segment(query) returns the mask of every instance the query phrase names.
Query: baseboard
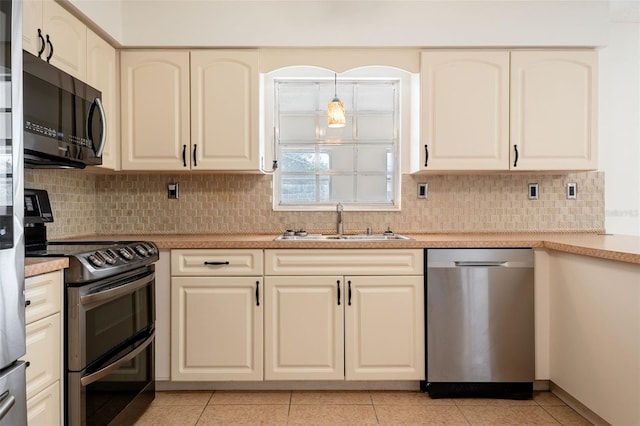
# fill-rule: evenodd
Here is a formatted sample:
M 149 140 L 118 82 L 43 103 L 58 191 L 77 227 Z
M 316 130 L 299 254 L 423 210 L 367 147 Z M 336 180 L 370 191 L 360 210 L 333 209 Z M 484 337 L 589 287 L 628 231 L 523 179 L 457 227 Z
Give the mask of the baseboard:
M 599 416 L 556 384 L 550 381 L 550 391 L 570 407 L 594 425 L 599 426 L 610 426 L 612 425 Z
M 534 392 L 537 391 L 549 391 L 550 389 L 550 381 L 548 380 L 534 380 L 533 384 L 533 388 Z
M 229 382 L 184 382 L 156 381 L 156 390 L 161 391 L 198 390 L 399 390 L 420 391 L 420 381 L 304 381 L 279 381 L 241 382 L 237 381 Z

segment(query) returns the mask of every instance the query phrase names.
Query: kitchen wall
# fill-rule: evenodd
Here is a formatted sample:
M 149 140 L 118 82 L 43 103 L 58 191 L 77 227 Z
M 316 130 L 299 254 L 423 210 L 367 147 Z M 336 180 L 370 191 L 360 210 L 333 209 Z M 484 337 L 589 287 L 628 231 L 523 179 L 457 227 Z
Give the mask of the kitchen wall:
M 50 238 L 70 237 L 96 233 L 100 234 L 246 233 L 281 233 L 284 229 L 301 228 L 317 232 L 334 232 L 335 212 L 274 212 L 272 208 L 272 177 L 267 175 L 184 174 L 171 176 L 164 174 L 92 174 L 87 171 L 57 170 L 27 170 L 25 177 L 27 187 L 48 189 L 56 222 L 48 226 Z M 450 175 L 444 176 L 404 175 L 402 182 L 402 210 L 398 212 L 345 212 L 345 233 L 362 232 L 368 227 L 381 232 L 388 226 L 398 233 L 436 233 L 445 232 L 468 233 L 499 232 L 602 232 L 604 228 L 604 175 L 601 171 L 560 175 L 513 174 L 493 175 Z M 170 179 L 175 179 L 180 185 L 178 200 L 168 200 L 166 186 Z M 527 184 L 537 181 L 540 191 L 540 200 L 527 200 Z M 567 182 L 577 182 L 578 200 L 566 200 L 565 187 Z M 416 199 L 417 183 L 428 182 L 428 196 L 426 200 Z

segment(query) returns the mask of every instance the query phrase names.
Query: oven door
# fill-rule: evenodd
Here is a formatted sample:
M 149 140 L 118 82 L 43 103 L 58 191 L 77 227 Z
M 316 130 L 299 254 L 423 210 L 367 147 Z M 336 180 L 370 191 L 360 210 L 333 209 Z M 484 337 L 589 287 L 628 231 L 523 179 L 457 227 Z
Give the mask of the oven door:
M 155 280 L 154 265 L 150 265 L 127 274 L 78 287 L 67 287 L 67 347 L 68 351 L 67 368 L 70 372 L 91 369 L 93 364 L 103 364 L 106 359 L 111 357 L 111 352 L 126 342 L 130 341 L 140 334 L 153 328 L 155 320 Z
M 154 365 L 154 352 L 155 334 L 153 330 L 147 335 L 142 335 L 101 364 L 95 364 L 89 370 L 67 373 L 67 424 L 71 426 L 132 425 L 144 412 L 155 396 Z

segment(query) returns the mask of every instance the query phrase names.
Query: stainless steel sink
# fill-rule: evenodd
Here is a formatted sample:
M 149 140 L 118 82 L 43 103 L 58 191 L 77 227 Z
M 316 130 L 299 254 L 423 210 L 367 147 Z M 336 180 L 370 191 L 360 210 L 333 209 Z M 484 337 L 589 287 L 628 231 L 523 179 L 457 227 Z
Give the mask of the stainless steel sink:
M 412 240 L 412 238 L 398 234 L 367 234 L 345 235 L 335 235 L 313 234 L 309 234 L 305 235 L 280 235 L 273 240 L 276 241 L 329 241 L 327 242 L 336 241 L 383 241 L 406 240 Z

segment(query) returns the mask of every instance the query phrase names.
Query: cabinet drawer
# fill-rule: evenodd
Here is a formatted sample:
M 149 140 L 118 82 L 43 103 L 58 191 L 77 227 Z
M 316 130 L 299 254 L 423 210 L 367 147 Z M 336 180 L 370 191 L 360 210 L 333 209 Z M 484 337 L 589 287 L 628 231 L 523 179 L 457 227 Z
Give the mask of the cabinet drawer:
M 262 250 L 228 250 L 220 249 L 210 250 L 172 250 L 171 255 L 171 276 L 240 276 L 263 275 L 263 255 Z
M 59 381 L 61 373 L 61 361 L 60 354 L 61 350 L 60 323 L 60 313 L 53 315 L 35 322 L 26 326 L 26 354 L 24 359 L 30 363 L 26 371 L 26 380 L 27 400 L 54 382 Z
M 29 302 L 25 310 L 26 323 L 29 324 L 33 322 L 46 317 L 61 310 L 62 276 L 62 271 L 58 271 L 27 278 L 25 281 L 25 300 Z
M 419 249 L 319 249 L 281 250 L 265 250 L 265 275 L 339 275 L 343 274 L 356 275 L 423 275 L 423 250 Z

